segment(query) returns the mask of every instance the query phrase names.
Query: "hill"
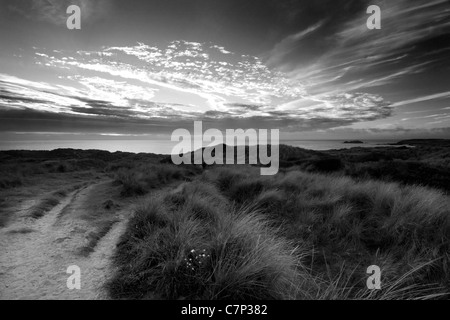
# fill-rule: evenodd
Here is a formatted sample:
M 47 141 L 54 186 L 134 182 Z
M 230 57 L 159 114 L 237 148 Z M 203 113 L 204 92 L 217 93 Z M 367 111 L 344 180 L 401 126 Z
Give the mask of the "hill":
M 296 147 L 284 145 L 279 145 L 279 164 L 282 171 L 288 168 L 293 168 L 309 172 L 330 173 L 341 174 L 362 179 L 375 179 L 385 181 L 399 182 L 405 184 L 414 184 L 427 186 L 440 189 L 446 192 L 450 192 L 450 140 L 403 140 L 391 146 L 368 148 L 356 147 L 348 149 L 321 151 L 308 150 Z M 249 147 L 245 146 L 244 164 L 249 164 Z M 224 154 L 223 158 L 225 163 L 226 155 L 232 147 L 223 145 Z M 171 157 L 167 156 L 161 161 L 165 163 L 172 163 Z M 188 153 L 188 157 L 194 162 L 194 153 Z M 237 162 L 237 147 L 234 147 L 235 162 Z
M 7 271 L 0 273 L 0 280 L 8 286 L 1 294 L 6 297 L 25 298 L 38 294 L 36 288 L 27 286 L 31 279 L 47 297 L 57 297 L 61 287 L 56 268 L 75 263 L 98 278 L 87 277 L 79 294 L 64 293 L 59 297 L 94 297 L 101 292 L 110 298 L 131 299 L 433 299 L 449 297 L 450 206 L 448 194 L 449 152 L 447 141 L 410 141 L 387 147 L 318 151 L 280 145 L 280 172 L 273 176 L 260 176 L 258 165 L 216 165 L 208 166 L 171 164 L 171 157 L 161 155 L 67 149 L 48 151 L 0 151 L 0 257 L 0 267 Z M 375 264 L 382 269 L 382 290 L 372 292 L 366 288 L 367 268 Z M 22 269 L 21 278 L 9 270 Z M 32 272 L 37 264 L 42 272 Z M 249 147 L 243 156 L 248 160 Z M 107 282 L 106 272 L 112 275 Z M 22 253 L 28 257 L 25 264 Z

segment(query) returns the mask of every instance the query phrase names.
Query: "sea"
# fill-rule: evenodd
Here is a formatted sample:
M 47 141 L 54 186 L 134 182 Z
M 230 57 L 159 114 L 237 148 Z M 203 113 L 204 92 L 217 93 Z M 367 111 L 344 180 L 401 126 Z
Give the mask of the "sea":
M 93 149 L 104 150 L 112 152 L 120 151 L 125 152 L 140 153 L 171 154 L 173 147 L 178 143 L 165 140 L 27 140 L 20 141 L 0 141 L 0 150 L 51 150 L 61 148 L 84 149 L 84 150 Z M 362 140 L 364 144 L 345 144 L 343 140 L 280 140 L 280 144 L 283 144 L 317 151 L 337 149 L 346 149 L 356 147 L 370 148 L 384 146 L 393 143 L 398 142 L 398 140 Z

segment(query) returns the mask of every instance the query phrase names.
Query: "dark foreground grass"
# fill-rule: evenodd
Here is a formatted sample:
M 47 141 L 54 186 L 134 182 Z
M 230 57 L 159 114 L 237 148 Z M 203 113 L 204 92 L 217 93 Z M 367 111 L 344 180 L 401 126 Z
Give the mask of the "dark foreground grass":
M 13 213 L 9 210 L 8 210 L 10 205 L 4 198 L 0 198 L 0 228 L 2 228 L 6 226 L 12 214 Z
M 28 216 L 35 219 L 38 219 L 42 217 L 50 211 L 60 203 L 62 199 L 63 199 L 70 193 L 84 186 L 85 183 L 81 184 L 77 184 L 73 186 L 53 192 L 47 195 L 37 202 L 38 203 L 31 208 L 28 213 Z
M 61 197 L 57 195 L 52 194 L 47 196 L 42 199 L 34 206 L 30 209 L 29 216 L 36 219 L 43 217 L 45 214 L 51 210 L 60 203 Z
M 114 174 L 115 181 L 122 185 L 122 196 L 139 196 L 148 193 L 150 190 L 158 188 L 166 184 L 176 180 L 189 180 L 196 172 L 195 167 L 185 167 L 168 164 L 143 164 L 129 168 L 119 168 Z
M 428 286 L 432 284 L 443 287 L 450 293 L 450 199 L 440 191 L 416 186 L 402 186 L 397 184 L 368 181 L 357 182 L 349 178 L 338 176 L 329 176 L 293 171 L 270 178 L 259 177 L 249 169 L 243 170 L 218 169 L 208 172 L 204 178 L 220 186 L 227 185 L 223 192 L 230 200 L 240 205 L 249 206 L 276 221 L 283 235 L 296 243 L 303 243 L 311 248 L 309 255 L 304 259 L 314 273 L 324 274 L 330 279 L 339 278 L 354 290 L 363 288 L 367 279 L 366 268 L 371 264 L 379 265 L 383 271 L 383 279 L 388 283 L 394 283 L 398 279 L 402 279 L 402 286 Z M 408 273 L 406 279 L 401 278 Z
M 7 233 L 10 234 L 28 234 L 34 232 L 35 232 L 35 230 L 31 228 L 23 227 L 21 228 L 13 229 L 8 231 Z
M 290 243 L 277 237 L 263 217 L 253 213 L 233 208 L 215 189 L 213 185 L 195 183 L 186 186 L 179 192 L 153 196 L 137 207 L 134 217 L 130 221 L 127 230 L 121 239 L 113 261 L 118 268 L 117 275 L 107 284 L 112 298 L 189 299 L 285 299 L 291 297 L 295 288 L 298 251 Z
M 438 191 L 420 187 L 370 181 L 358 182 L 346 177 L 321 175 L 295 171 L 288 172 L 272 177 L 260 177 L 258 168 L 238 167 L 232 168 L 217 168 L 206 171 L 200 180 L 185 184 L 175 192 L 164 192 L 149 198 L 138 207 L 118 245 L 114 258 L 117 271 L 107 286 L 112 297 L 118 299 L 315 299 L 428 299 L 445 297 L 450 291 L 450 209 L 448 197 Z M 382 271 L 382 291 L 369 291 L 366 286 L 366 268 L 371 265 L 378 265 Z
M 6 172 L 0 172 L 1 177 L 0 180 L 0 190 L 3 189 L 7 189 L 16 187 L 24 185 L 23 184 L 24 178 L 22 174 Z
M 75 207 L 69 205 L 66 210 L 66 217 L 70 213 L 72 218 L 76 217 L 86 222 L 89 226 L 89 231 L 86 236 L 86 240 L 82 247 L 77 250 L 78 254 L 85 257 L 89 256 L 94 251 L 101 240 L 107 235 L 117 222 L 121 221 L 121 209 L 123 205 L 127 205 L 128 202 L 120 197 L 121 186 L 118 186 L 111 182 L 107 181 L 93 186 L 87 196 Z
M 78 254 L 84 257 L 88 256 L 93 252 L 94 252 L 97 245 L 104 236 L 110 231 L 114 224 L 120 221 L 118 217 L 111 217 L 109 218 L 95 221 L 95 230 L 89 233 L 87 237 L 87 244 L 79 249 Z

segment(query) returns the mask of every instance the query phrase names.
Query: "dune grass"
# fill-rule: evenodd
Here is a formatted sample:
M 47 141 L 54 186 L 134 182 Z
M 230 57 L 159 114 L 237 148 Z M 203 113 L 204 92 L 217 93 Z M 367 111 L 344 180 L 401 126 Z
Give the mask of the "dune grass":
M 3 198 L 0 198 L 0 228 L 2 228 L 6 226 L 12 214 L 13 213 L 9 210 L 8 209 L 10 205 L 10 203 Z
M 28 216 L 35 219 L 38 219 L 42 217 L 50 211 L 60 203 L 62 199 L 64 199 L 70 193 L 86 185 L 86 183 L 77 184 L 63 189 L 58 190 L 47 195 L 40 199 L 37 204 L 30 208 L 29 213 L 28 211 Z
M 194 183 L 185 186 L 182 190 L 176 193 L 159 194 L 151 197 L 137 207 L 134 216 L 130 221 L 127 230 L 120 240 L 114 259 L 118 271 L 108 285 L 109 292 L 113 298 L 194 299 L 281 299 L 288 298 L 294 293 L 298 252 L 290 243 L 277 237 L 264 217 L 242 209 L 238 210 L 229 205 L 228 201 L 220 195 L 213 185 Z
M 23 184 L 24 179 L 23 175 L 15 173 L 5 172 L 0 172 L 1 177 L 0 180 L 0 189 L 7 189 L 16 187 L 24 185 Z
M 425 284 L 436 283 L 449 289 L 450 245 L 450 205 L 448 197 L 439 191 L 416 186 L 402 186 L 397 184 L 368 181 L 357 182 L 347 177 L 319 175 L 296 171 L 288 172 L 269 179 L 262 178 L 247 170 L 223 170 L 208 172 L 203 179 L 214 182 L 219 186 L 240 174 L 241 179 L 236 179 L 225 191 L 230 200 L 238 204 L 250 206 L 275 220 L 281 229 L 284 236 L 293 241 L 305 243 L 321 254 L 308 257 L 315 271 L 328 272 L 335 276 L 339 274 L 342 263 L 348 264 L 347 271 L 359 265 L 355 271 L 345 276 L 355 285 L 358 279 L 366 279 L 365 268 L 374 263 L 383 268 L 385 281 L 393 281 L 412 270 L 418 268 L 403 284 Z M 242 177 L 243 171 L 248 173 Z
M 76 253 L 84 257 L 89 256 L 95 249 L 104 236 L 106 236 L 116 223 L 122 220 L 120 210 L 124 204 L 128 202 L 120 197 L 121 186 L 115 185 L 115 183 L 110 181 L 106 181 L 93 185 L 86 194 L 80 201 L 68 204 L 61 212 L 63 214 L 58 218 L 62 219 L 67 218 L 72 219 L 74 218 L 84 220 L 89 226 L 89 230 L 85 236 L 86 241 L 81 247 L 77 249 Z M 69 213 L 72 217 L 67 217 Z
M 196 181 L 185 183 L 175 191 L 164 191 L 149 197 L 137 207 L 119 244 L 114 257 L 117 272 L 107 286 L 112 297 L 120 299 L 370 299 L 434 299 L 447 297 L 450 290 L 450 214 L 449 198 L 439 191 L 416 186 L 409 186 L 373 181 L 356 181 L 347 177 L 290 171 L 271 177 L 260 177 L 258 169 L 246 166 L 209 169 Z M 368 291 L 366 268 L 371 265 L 378 265 L 382 272 L 382 290 Z
M 190 176 L 194 175 L 194 168 L 190 168 L 166 164 L 143 164 L 130 168 L 119 168 L 114 174 L 115 181 L 121 184 L 123 189 L 121 194 L 124 196 L 136 196 L 143 195 L 154 189 L 176 180 L 180 180 L 189 179 Z
M 106 218 L 99 220 L 95 221 L 95 225 L 94 230 L 89 233 L 87 237 L 87 244 L 80 248 L 77 253 L 81 256 L 85 257 L 89 256 L 93 252 L 94 252 L 97 245 L 100 241 L 112 228 L 116 223 L 120 221 L 119 218 L 113 216 L 113 217 Z
M 38 219 L 42 217 L 60 203 L 61 197 L 52 194 L 47 196 L 42 199 L 35 205 L 30 209 L 29 216 L 33 218 Z
M 35 232 L 35 230 L 31 228 L 26 227 L 22 227 L 22 228 L 13 229 L 8 231 L 7 233 L 10 234 L 26 234 L 30 233 Z

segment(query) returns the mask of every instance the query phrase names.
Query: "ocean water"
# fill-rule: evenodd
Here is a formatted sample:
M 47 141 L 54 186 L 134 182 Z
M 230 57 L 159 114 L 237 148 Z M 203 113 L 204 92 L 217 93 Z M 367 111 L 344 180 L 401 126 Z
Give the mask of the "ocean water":
M 400 140 L 360 140 L 364 142 L 363 144 L 346 144 L 343 142 L 347 140 L 281 140 L 279 144 L 284 144 L 298 147 L 306 149 L 315 150 L 319 151 L 322 150 L 343 149 L 347 149 L 357 147 L 371 148 L 374 147 L 386 146 L 390 144 L 398 142 Z
M 0 150 L 51 150 L 61 148 L 86 149 L 95 149 L 104 150 L 112 152 L 118 151 L 140 153 L 138 152 L 161 154 L 171 154 L 173 148 L 178 142 L 162 140 L 32 140 L 26 141 L 0 141 Z M 344 140 L 281 140 L 279 144 L 284 144 L 312 150 L 323 150 L 340 149 L 356 147 L 375 147 L 397 142 L 399 140 L 367 140 L 362 144 L 344 144 Z

